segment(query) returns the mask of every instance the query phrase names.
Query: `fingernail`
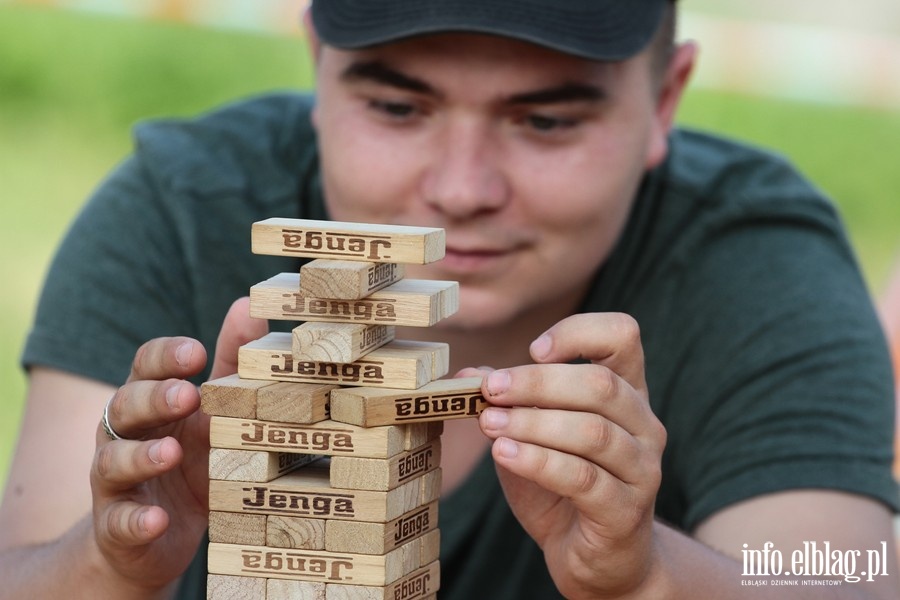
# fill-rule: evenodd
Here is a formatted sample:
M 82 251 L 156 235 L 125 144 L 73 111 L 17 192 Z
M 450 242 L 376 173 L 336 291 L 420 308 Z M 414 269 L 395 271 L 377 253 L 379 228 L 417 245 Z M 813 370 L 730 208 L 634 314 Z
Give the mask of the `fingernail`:
M 505 458 L 516 458 L 518 453 L 518 444 L 515 442 L 506 438 L 497 439 L 497 450 L 499 455 Z
M 144 510 L 139 513 L 138 519 L 138 527 L 141 533 L 147 536 L 148 532 L 145 524 L 145 518 L 148 510 Z
M 486 427 L 489 429 L 496 430 L 505 428 L 509 422 L 509 416 L 506 410 L 494 408 L 489 408 L 484 410 L 484 415 Z
M 166 402 L 171 411 L 176 411 L 180 408 L 180 404 L 178 400 L 179 395 L 181 387 L 181 384 L 175 384 L 168 389 L 165 394 Z
M 193 350 L 193 344 L 190 342 L 185 342 L 176 349 L 175 358 L 178 365 L 185 368 L 189 365 Z
M 531 343 L 530 348 L 530 352 L 533 358 L 537 359 L 541 359 L 549 355 L 551 348 L 552 342 L 551 338 L 548 334 L 544 333 Z
M 499 370 L 491 373 L 487 376 L 487 388 L 489 395 L 494 396 L 500 395 L 509 389 L 510 385 L 510 376 L 508 371 L 504 370 Z
M 156 464 L 163 464 L 164 462 L 161 456 L 161 451 L 162 439 L 149 446 L 148 455 L 151 461 Z

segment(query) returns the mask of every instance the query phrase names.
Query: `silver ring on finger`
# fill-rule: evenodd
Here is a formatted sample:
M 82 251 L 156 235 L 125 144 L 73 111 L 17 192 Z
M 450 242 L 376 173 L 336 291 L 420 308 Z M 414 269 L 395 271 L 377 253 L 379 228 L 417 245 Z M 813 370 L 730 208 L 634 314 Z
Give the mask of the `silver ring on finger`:
M 112 400 L 116 396 L 112 395 L 105 405 L 102 416 L 101 423 L 106 435 L 113 441 L 125 439 L 114 430 L 109 419 L 109 411 Z

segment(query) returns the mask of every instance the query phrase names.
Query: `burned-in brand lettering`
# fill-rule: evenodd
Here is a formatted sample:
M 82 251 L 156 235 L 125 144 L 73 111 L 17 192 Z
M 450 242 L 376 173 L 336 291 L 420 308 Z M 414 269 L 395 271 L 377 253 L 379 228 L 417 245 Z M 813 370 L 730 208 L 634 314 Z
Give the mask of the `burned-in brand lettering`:
M 241 422 L 242 431 L 240 437 L 243 445 L 248 447 L 267 446 L 279 446 L 293 451 L 304 450 L 309 450 L 316 453 L 345 452 L 350 453 L 355 449 L 352 432 L 337 430 L 304 428 L 290 425 L 261 421 Z
M 430 445 L 429 447 L 416 451 L 410 453 L 402 458 L 399 463 L 399 481 L 402 482 L 413 477 L 421 474 L 429 470 L 433 467 L 432 460 L 434 454 L 433 449 Z
M 429 584 L 431 579 L 431 575 L 428 571 L 414 577 L 400 581 L 394 586 L 394 600 L 410 600 L 427 595 L 429 592 Z
M 304 317 L 314 317 L 331 319 L 338 321 L 394 323 L 397 319 L 394 300 L 382 300 L 376 301 L 363 299 L 350 301 L 345 300 L 317 299 L 307 298 L 298 293 L 282 294 L 283 298 L 292 300 L 292 302 L 283 304 L 282 309 L 284 315 L 300 320 Z
M 376 236 L 323 231 L 306 231 L 287 229 L 282 229 L 282 236 L 283 249 L 288 252 L 306 253 L 327 256 L 343 256 L 361 258 L 375 262 L 387 260 L 391 257 L 389 253 L 393 243 L 385 236 Z
M 394 543 L 399 544 L 412 539 L 423 533 L 429 531 L 431 527 L 430 511 L 429 507 L 397 520 L 395 524 L 394 537 Z
M 450 416 L 475 416 L 481 413 L 487 404 L 481 392 L 459 395 L 452 394 L 428 396 L 399 398 L 394 401 L 395 413 L 398 420 L 409 419 L 418 417 L 435 415 Z
M 271 366 L 271 372 L 282 377 L 289 377 L 293 375 L 310 380 L 337 383 L 357 383 L 361 382 L 375 384 L 384 383 L 384 376 L 381 364 L 371 361 L 364 363 L 340 363 L 309 361 L 295 361 L 291 353 L 280 353 L 271 355 L 275 361 Z
M 313 578 L 320 578 L 330 581 L 342 581 L 349 578 L 345 572 L 353 569 L 352 557 L 331 557 L 285 550 L 269 550 L 264 552 L 242 548 L 241 557 L 244 572 L 255 573 L 282 574 L 300 574 Z
M 250 512 L 289 514 L 294 516 L 335 517 L 351 518 L 356 515 L 353 503 L 354 497 L 348 494 L 333 494 L 306 492 L 294 492 L 287 490 L 274 490 L 264 486 L 244 487 L 245 496 L 242 501 L 243 510 Z

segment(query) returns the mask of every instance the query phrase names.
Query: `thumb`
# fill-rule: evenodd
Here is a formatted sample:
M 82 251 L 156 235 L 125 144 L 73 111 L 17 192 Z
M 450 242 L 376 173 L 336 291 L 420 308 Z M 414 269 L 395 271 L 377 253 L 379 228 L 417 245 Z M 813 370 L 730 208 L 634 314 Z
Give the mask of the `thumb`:
M 217 379 L 237 372 L 239 347 L 263 336 L 268 332 L 268 324 L 266 320 L 253 318 L 250 317 L 248 297 L 241 297 L 233 303 L 225 317 L 217 341 L 214 361 L 209 379 Z

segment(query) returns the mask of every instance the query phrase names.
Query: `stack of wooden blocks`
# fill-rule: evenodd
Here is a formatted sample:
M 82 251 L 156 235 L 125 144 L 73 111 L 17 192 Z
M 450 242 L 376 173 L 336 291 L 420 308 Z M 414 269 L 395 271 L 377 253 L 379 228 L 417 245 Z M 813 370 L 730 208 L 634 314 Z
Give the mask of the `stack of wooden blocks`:
M 448 344 L 394 340 L 396 326 L 428 327 L 458 310 L 459 288 L 455 282 L 404 279 L 404 264 L 424 264 L 444 257 L 444 230 L 274 218 L 252 225 L 253 253 L 313 258 L 296 273 L 283 273 L 250 288 L 251 317 L 304 322 L 289 333 L 271 333 L 240 348 L 238 374 L 209 382 L 201 387 L 202 410 L 211 416 L 209 554 L 208 599 L 423 600 L 434 598 L 440 584 L 437 514 L 441 482 L 440 439 L 444 419 L 476 417 L 485 407 L 480 378 L 437 380 L 448 373 Z

